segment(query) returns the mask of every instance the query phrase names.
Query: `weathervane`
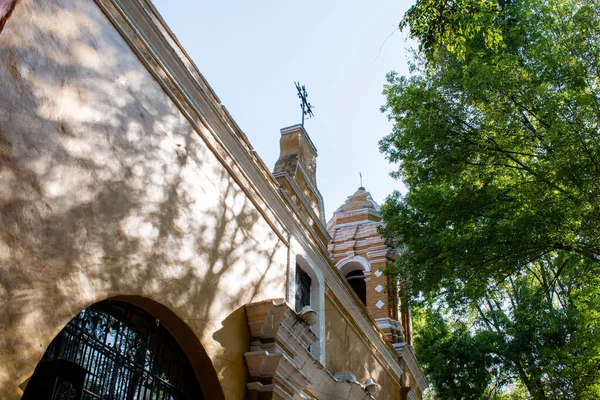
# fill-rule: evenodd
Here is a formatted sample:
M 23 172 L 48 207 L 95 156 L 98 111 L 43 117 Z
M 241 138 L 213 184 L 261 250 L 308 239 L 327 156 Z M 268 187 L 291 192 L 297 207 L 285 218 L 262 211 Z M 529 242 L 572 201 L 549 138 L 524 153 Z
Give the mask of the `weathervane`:
M 307 93 L 304 85 L 300 86 L 299 82 L 294 82 L 298 92 L 297 95 L 301 99 L 302 117 L 302 126 L 304 126 L 305 115 L 308 115 L 308 119 L 314 116 L 312 109 L 313 106 L 307 101 L 308 94 Z

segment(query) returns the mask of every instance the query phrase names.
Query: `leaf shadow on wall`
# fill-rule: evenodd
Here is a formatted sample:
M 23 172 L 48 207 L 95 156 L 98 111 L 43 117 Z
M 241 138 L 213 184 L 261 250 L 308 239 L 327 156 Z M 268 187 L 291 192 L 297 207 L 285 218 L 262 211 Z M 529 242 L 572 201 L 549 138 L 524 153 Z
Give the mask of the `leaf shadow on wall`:
M 50 341 L 74 315 L 94 302 L 120 295 L 141 295 L 169 307 L 202 338 L 216 329 L 227 312 L 262 297 L 265 288 L 285 285 L 285 277 L 272 271 L 283 244 L 269 227 L 246 193 L 210 151 L 197 130 L 162 90 L 94 3 L 58 0 L 50 2 L 20 2 L 0 37 L 0 137 L 0 293 L 3 325 L 0 346 L 13 361 L 0 376 L 13 383 L 29 375 Z M 246 325 L 244 314 L 233 311 L 232 328 Z

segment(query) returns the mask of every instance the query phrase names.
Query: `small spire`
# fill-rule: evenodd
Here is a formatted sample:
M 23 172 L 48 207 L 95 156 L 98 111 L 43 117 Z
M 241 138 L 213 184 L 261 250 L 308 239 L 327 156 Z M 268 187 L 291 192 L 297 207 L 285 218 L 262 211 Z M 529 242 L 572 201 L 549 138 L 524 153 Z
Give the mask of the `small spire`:
M 360 181 L 360 185 L 359 189 L 361 189 L 365 190 L 363 186 L 362 179 L 362 174 L 363 173 L 359 172 Z

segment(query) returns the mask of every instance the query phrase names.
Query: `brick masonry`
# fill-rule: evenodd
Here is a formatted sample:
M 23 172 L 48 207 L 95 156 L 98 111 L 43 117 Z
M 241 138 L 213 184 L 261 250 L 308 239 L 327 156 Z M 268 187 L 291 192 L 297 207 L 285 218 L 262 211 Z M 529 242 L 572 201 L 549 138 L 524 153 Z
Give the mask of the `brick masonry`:
M 332 238 L 329 244 L 329 251 L 333 256 L 335 264 L 344 276 L 349 272 L 358 269 L 365 271 L 366 294 L 366 308 L 369 314 L 377 321 L 386 321 L 379 324 L 392 343 L 410 341 L 410 318 L 399 311 L 399 302 L 392 280 L 385 272 L 387 265 L 395 262 L 397 255 L 396 248 L 384 239 L 378 232 L 378 228 L 384 224 L 378 206 L 362 186 L 340 207 L 335 211 L 327 227 L 329 233 Z

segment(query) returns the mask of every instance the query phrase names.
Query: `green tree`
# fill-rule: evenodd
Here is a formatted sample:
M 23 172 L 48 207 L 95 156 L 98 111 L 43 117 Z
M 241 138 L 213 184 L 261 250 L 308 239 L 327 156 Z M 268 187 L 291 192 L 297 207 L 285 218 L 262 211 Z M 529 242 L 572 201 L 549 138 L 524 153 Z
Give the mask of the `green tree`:
M 486 390 L 492 381 L 492 368 L 494 361 L 491 351 L 489 339 L 485 334 L 474 334 L 465 322 L 448 323 L 447 318 L 443 317 L 442 312 L 434 307 L 414 309 L 414 327 L 419 336 L 415 349 L 420 357 L 428 361 L 424 366 L 424 371 L 431 379 L 438 398 L 451 399 L 467 399 L 480 397 Z
M 532 399 L 561 398 L 598 398 L 600 338 L 598 334 L 600 251 L 600 4 L 592 0 L 419 0 L 407 13 L 400 27 L 409 27 L 420 48 L 410 78 L 390 73 L 384 91 L 388 103 L 382 108 L 394 122 L 393 132 L 379 143 L 389 160 L 399 164 L 396 176 L 405 180 L 407 195 L 392 194 L 381 209 L 387 224 L 384 233 L 408 246 L 396 267 L 404 296 L 431 308 L 440 304 L 452 311 L 441 314 L 449 327 L 470 321 L 469 339 L 486 338 L 490 364 L 480 363 L 492 377 L 488 388 L 471 393 L 464 398 L 489 396 L 493 387 L 498 397 L 512 385 L 524 384 Z M 441 397 L 440 370 L 430 369 L 430 378 Z M 421 357 L 429 368 L 436 359 L 425 350 Z

